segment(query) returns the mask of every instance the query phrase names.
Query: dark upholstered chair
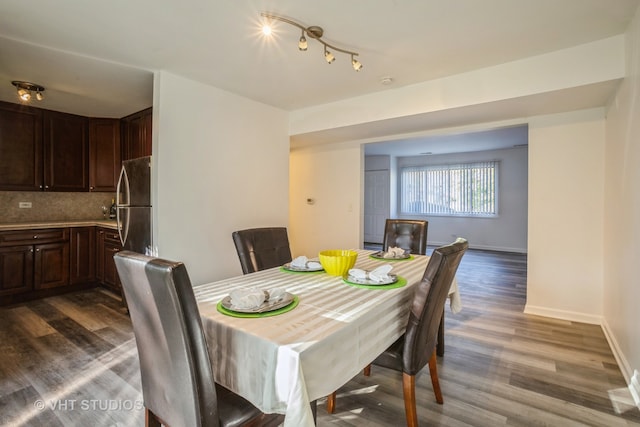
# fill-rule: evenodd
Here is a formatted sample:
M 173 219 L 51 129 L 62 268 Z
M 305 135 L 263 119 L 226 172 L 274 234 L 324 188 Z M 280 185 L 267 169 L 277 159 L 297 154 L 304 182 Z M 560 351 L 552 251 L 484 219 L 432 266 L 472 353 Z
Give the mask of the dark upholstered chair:
M 415 377 L 428 363 L 433 389 L 438 403 L 443 404 L 443 399 L 437 375 L 436 347 L 441 314 L 443 310 L 450 286 L 462 258 L 468 247 L 468 241 L 459 237 L 454 243 L 436 248 L 432 254 L 422 279 L 416 290 L 410 308 L 409 318 L 405 333 L 392 345 L 373 361 L 373 364 L 403 372 L 403 389 L 407 426 L 414 427 L 418 426 L 415 394 Z M 333 409 L 335 405 L 335 392 L 328 397 L 327 407 Z M 365 368 L 365 375 L 369 375 L 369 370 Z
M 409 251 L 413 254 L 425 255 L 427 248 L 427 241 L 428 221 L 421 220 L 387 219 L 385 224 L 385 228 L 383 242 L 383 250 L 387 250 L 390 247 L 399 247 Z
M 214 382 L 212 367 L 197 305 L 187 271 L 184 264 L 146 256 L 128 251 L 123 251 L 113 256 L 126 296 L 139 355 L 146 426 L 220 426 L 229 427 L 262 425 L 278 418 L 283 419 L 281 415 L 265 415 L 249 402 Z
M 258 228 L 235 231 L 232 234 L 233 239 L 239 258 L 243 273 L 246 274 L 282 265 L 293 260 L 292 259 L 286 227 L 269 227 L 265 228 Z

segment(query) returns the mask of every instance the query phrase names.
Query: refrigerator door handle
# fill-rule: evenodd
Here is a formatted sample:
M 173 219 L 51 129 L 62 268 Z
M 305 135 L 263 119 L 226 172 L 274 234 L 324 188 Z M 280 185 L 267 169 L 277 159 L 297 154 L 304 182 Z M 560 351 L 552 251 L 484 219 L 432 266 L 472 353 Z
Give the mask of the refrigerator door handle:
M 123 166 L 120 173 L 116 190 L 117 200 L 117 205 L 128 205 L 130 202 L 130 192 L 129 181 L 128 176 L 126 172 L 126 168 Z
M 118 207 L 116 210 L 116 216 L 117 226 L 120 242 L 124 248 L 128 235 L 129 229 L 129 218 L 128 211 L 123 219 L 121 213 L 121 209 L 128 209 L 126 208 Z

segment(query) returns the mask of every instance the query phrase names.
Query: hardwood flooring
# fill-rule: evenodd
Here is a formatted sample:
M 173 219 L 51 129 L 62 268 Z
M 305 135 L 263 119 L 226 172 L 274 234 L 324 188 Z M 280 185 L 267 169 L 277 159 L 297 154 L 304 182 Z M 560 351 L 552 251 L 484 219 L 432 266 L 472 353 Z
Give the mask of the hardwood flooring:
M 469 250 L 463 259 L 457 275 L 464 309 L 455 315 L 446 309 L 446 353 L 438 362 L 439 376 L 445 405 L 435 403 L 427 368 L 417 378 L 418 415 L 421 426 L 640 426 L 640 411 L 634 406 L 622 376 L 600 327 L 522 314 L 526 292 L 526 255 Z M 118 297 L 106 291 L 96 289 L 0 308 L 0 426 L 141 426 L 144 422 L 136 348 L 129 320 Z M 323 400 L 318 404 L 318 426 L 405 426 L 401 374 L 374 366 L 370 378 L 359 374 L 339 390 L 335 414 L 327 414 Z

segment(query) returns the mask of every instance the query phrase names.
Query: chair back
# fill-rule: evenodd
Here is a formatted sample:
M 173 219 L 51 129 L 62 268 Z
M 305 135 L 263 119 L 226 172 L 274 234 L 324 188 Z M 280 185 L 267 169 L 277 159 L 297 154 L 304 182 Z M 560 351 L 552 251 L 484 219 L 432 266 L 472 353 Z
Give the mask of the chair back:
M 418 254 L 425 255 L 427 248 L 427 241 L 428 221 L 423 220 L 386 219 L 383 243 L 383 250 L 387 250 L 390 247 L 399 247 L 409 251 L 413 254 Z
M 243 273 L 246 274 L 282 265 L 293 260 L 292 259 L 286 227 L 269 227 L 265 228 L 258 228 L 235 231 L 232 234 L 233 239 L 239 258 Z
M 431 255 L 421 282 L 415 292 L 410 311 L 405 337 L 403 353 L 403 371 L 411 375 L 415 375 L 428 363 L 437 343 L 437 334 L 445 303 L 451 284 L 461 260 L 468 247 L 468 241 L 459 237 L 454 243 L 436 248 Z
M 186 267 L 181 263 L 146 256 L 128 251 L 122 251 L 113 256 L 127 301 L 139 356 L 144 406 L 170 426 L 219 426 L 217 398 L 211 363 L 196 301 Z

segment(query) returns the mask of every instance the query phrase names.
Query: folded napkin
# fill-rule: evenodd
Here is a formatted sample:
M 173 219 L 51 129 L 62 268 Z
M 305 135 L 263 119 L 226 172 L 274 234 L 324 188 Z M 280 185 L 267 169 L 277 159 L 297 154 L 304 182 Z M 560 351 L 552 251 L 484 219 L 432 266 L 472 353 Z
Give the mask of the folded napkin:
M 390 280 L 389 272 L 392 270 L 392 266 L 388 265 L 380 266 L 369 272 L 359 269 L 350 269 L 348 272 L 350 276 L 359 279 L 368 279 L 375 282 L 381 283 L 386 282 Z
M 262 290 L 254 288 L 246 289 L 248 288 L 239 288 L 230 292 L 230 302 L 233 307 L 243 309 L 257 308 L 261 306 L 269 296 Z
M 281 288 L 273 288 L 268 291 L 262 290 L 255 288 L 239 288 L 230 292 L 230 303 L 234 308 L 243 309 L 259 308 L 263 303 L 268 302 L 276 303 L 277 302 L 285 297 L 286 291 Z
M 399 258 L 405 255 L 405 250 L 399 247 L 389 247 L 387 251 L 387 252 L 384 253 L 383 258 Z
M 309 261 L 307 257 L 305 256 L 300 256 L 291 261 L 290 265 L 295 268 L 302 269 L 318 269 L 322 267 L 320 263 L 315 261 Z

